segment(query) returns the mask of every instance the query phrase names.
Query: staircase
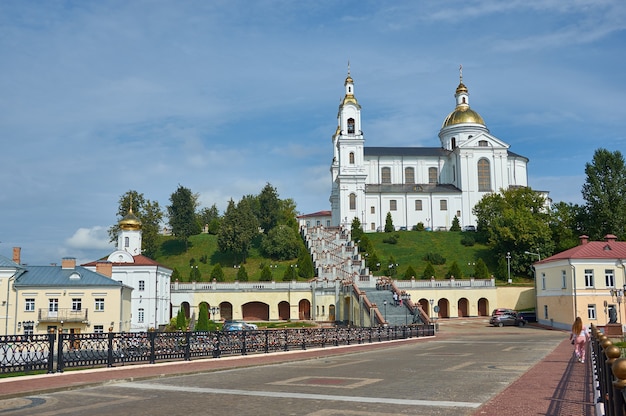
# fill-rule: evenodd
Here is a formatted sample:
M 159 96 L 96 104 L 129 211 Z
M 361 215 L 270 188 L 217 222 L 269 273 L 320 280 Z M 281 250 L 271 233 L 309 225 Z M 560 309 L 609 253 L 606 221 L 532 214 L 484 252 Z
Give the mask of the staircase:
M 408 306 L 404 303 L 400 306 L 394 304 L 393 293 L 392 291 L 383 289 L 370 289 L 363 289 L 370 302 L 375 303 L 385 319 L 390 326 L 399 326 L 413 323 L 413 315 Z

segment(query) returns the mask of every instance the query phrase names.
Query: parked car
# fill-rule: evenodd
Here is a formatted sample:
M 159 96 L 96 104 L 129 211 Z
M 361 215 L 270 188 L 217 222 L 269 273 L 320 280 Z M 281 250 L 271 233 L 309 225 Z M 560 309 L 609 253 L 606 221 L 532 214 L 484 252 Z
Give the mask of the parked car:
M 492 311 L 492 317 L 498 315 L 509 314 L 513 313 L 517 313 L 514 309 L 506 308 L 497 308 Z
M 463 231 L 467 231 L 474 232 L 476 231 L 476 227 L 473 225 L 468 225 L 463 227 Z
M 533 311 L 526 311 L 522 312 L 518 312 L 518 315 L 522 317 L 528 322 L 537 322 L 536 313 Z
M 515 313 L 504 313 L 506 314 L 496 315 L 491 317 L 490 321 L 489 321 L 491 325 L 500 327 L 507 326 L 518 326 L 522 327 L 526 324 L 526 320 L 521 316 Z
M 222 330 L 225 331 L 238 331 L 253 330 L 257 330 L 258 326 L 254 324 L 247 323 L 244 321 L 225 321 Z

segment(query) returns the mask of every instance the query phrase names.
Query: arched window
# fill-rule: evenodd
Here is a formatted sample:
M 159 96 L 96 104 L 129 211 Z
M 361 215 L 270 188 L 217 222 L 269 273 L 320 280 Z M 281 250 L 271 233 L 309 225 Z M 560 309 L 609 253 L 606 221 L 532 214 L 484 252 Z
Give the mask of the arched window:
M 435 167 L 431 167 L 428 169 L 429 179 L 429 184 L 434 184 L 438 183 L 438 169 Z
M 350 164 L 354 164 L 355 162 L 355 157 L 354 152 L 350 152 L 349 155 L 349 162 Z
M 354 134 L 355 132 L 355 122 L 353 118 L 349 118 L 347 123 L 348 129 L 348 134 Z
M 490 170 L 490 162 L 486 159 L 483 158 L 478 161 L 477 167 L 478 181 L 478 191 L 486 192 L 491 191 Z
M 410 167 L 406 167 L 408 168 L 405 168 L 405 184 L 413 184 L 415 183 L 415 179 L 414 168 Z
M 349 204 L 350 210 L 356 210 L 356 195 L 353 193 L 352 192 L 349 196 Z
M 381 183 L 386 184 L 390 184 L 391 182 L 391 168 L 387 167 L 383 167 L 381 170 Z

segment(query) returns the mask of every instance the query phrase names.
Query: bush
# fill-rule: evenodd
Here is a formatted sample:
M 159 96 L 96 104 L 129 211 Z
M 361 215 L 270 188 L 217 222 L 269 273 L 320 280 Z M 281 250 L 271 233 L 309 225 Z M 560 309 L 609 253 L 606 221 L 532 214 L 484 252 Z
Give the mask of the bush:
M 428 253 L 424 256 L 423 260 L 435 265 L 442 265 L 446 263 L 446 259 L 444 257 L 437 253 Z
M 461 240 L 461 243 L 463 246 L 470 247 L 475 245 L 475 240 L 473 236 L 466 234 L 466 236 L 465 234 Z
M 383 240 L 384 243 L 391 244 L 397 244 L 398 240 L 400 236 L 397 233 L 384 239 Z

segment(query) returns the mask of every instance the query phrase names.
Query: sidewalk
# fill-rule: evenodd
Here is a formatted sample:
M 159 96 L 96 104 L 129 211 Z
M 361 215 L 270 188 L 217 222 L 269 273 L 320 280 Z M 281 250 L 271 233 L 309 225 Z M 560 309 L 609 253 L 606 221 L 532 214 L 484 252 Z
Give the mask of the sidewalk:
M 547 356 L 492 399 L 479 408 L 473 416 L 497 416 L 540 415 L 557 416 L 561 415 L 574 416 L 596 415 L 593 379 L 592 361 L 589 355 L 583 365 L 573 358 L 573 349 L 569 341 L 565 339 Z
M 583 365 L 572 358 L 572 347 L 565 336 L 563 341 L 548 355 L 498 394 L 475 411 L 472 416 L 565 415 L 596 415 L 591 356 Z M 254 366 L 345 354 L 352 351 L 369 351 L 389 348 L 389 342 L 382 343 L 353 345 L 322 349 L 290 351 L 284 353 L 226 357 L 218 359 L 209 359 L 186 362 L 175 362 L 124 366 L 75 371 L 60 373 L 0 379 L 0 400 L 28 395 L 101 385 L 114 380 L 122 380 L 133 381 L 182 374 L 190 374 L 222 369 Z M 390 341 L 390 343 L 415 342 L 410 340 Z M 441 337 L 453 336 L 449 334 Z

